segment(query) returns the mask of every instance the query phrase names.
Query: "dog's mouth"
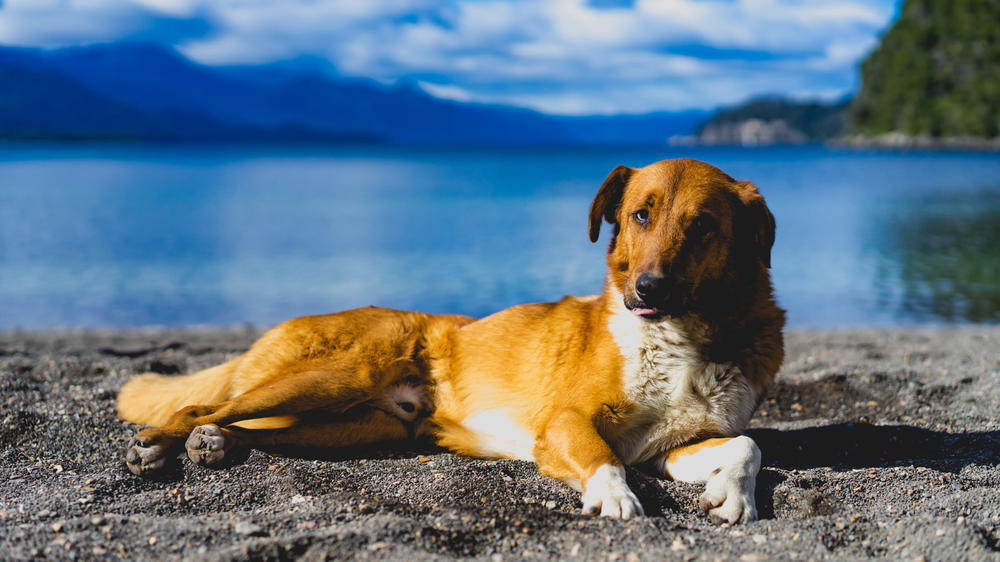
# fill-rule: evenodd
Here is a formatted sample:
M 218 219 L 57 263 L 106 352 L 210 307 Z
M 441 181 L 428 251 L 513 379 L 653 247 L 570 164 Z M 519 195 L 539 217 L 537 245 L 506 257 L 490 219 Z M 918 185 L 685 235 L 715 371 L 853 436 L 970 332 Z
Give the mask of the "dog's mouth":
M 623 298 L 625 307 L 634 315 L 647 320 L 656 320 L 661 318 L 667 314 L 667 310 L 663 307 L 646 302 L 635 295 L 628 295 Z
M 662 310 L 643 305 L 630 306 L 626 302 L 626 308 L 628 308 L 631 313 L 641 318 L 652 320 L 658 319 L 666 314 Z
M 673 317 L 682 316 L 686 308 L 687 299 L 682 294 L 674 293 L 673 297 L 667 297 L 663 299 L 659 299 L 655 302 L 649 302 L 634 295 L 627 296 L 623 299 L 625 307 L 634 315 L 646 320 L 658 320 L 665 317 Z

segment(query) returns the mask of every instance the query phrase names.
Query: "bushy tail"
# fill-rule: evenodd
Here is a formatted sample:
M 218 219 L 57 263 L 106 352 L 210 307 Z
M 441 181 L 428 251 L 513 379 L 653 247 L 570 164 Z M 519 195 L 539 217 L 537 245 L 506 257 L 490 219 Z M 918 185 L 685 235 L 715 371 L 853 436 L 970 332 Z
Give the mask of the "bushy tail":
M 120 417 L 134 423 L 156 426 L 161 426 L 177 411 L 186 406 L 217 403 L 228 399 L 231 385 L 231 380 L 238 358 L 226 363 L 184 376 L 173 376 L 150 373 L 138 375 L 128 380 L 119 392 L 117 398 L 117 410 Z

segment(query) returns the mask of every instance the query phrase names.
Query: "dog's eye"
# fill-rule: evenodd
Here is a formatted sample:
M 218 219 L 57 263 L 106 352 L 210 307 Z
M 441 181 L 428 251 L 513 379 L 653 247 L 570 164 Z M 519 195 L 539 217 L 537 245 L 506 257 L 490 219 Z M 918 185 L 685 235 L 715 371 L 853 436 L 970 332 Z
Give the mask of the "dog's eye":
M 691 229 L 692 233 L 705 238 L 709 237 L 714 234 L 717 228 L 717 224 L 713 217 L 706 215 L 698 215 L 692 222 Z
M 635 221 L 641 225 L 647 225 L 650 221 L 650 215 L 648 210 L 643 208 L 636 211 L 631 214 Z

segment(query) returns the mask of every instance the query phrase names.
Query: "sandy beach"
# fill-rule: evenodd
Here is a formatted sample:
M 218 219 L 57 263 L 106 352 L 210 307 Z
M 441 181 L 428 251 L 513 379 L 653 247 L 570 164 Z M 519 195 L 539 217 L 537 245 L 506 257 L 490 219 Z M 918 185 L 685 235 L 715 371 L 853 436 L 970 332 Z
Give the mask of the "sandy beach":
M 748 434 L 757 440 L 765 457 L 756 495 L 762 520 L 745 526 L 715 527 L 700 514 L 695 503 L 701 487 L 662 480 L 640 466 L 628 474 L 648 516 L 622 522 L 580 515 L 578 494 L 538 474 L 530 463 L 465 459 L 422 443 L 359 451 L 315 451 L 310 458 L 251 453 L 246 463 L 224 470 L 199 469 L 188 462 L 159 481 L 141 480 L 123 467 L 124 442 L 138 427 L 115 418 L 113 397 L 124 380 L 138 372 L 182 373 L 206 367 L 242 352 L 260 332 L 250 329 L 213 329 L 0 333 L 0 559 L 278 560 L 367 559 L 427 560 L 471 557 L 486 560 L 551 559 L 610 560 L 758 560 L 785 559 L 1000 560 L 1000 327 L 958 327 L 891 330 L 793 331 L 787 334 L 788 358 L 772 393 L 755 415 Z

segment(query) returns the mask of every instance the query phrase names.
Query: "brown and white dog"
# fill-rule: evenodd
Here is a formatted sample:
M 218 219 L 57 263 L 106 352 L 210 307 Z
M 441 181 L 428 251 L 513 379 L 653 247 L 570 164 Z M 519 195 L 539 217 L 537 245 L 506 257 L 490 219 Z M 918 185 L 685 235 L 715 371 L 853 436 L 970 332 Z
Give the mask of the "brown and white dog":
M 600 296 L 566 297 L 556 303 L 518 305 L 482 319 L 370 308 L 289 320 L 266 333 L 245 354 L 219 366 L 178 378 L 146 373 L 127 382 L 118 396 L 118 411 L 125 420 L 161 427 L 141 430 L 128 444 L 125 461 L 132 472 L 147 476 L 165 468 L 184 449 L 195 464 L 218 465 L 237 447 L 343 447 L 431 434 L 440 445 L 467 456 L 532 460 L 540 470 L 582 492 L 583 512 L 627 518 L 644 512 L 625 480 L 623 465 L 647 462 L 679 481 L 707 483 L 699 504 L 715 522 L 751 522 L 756 516 L 754 495 L 761 454 L 753 440 L 741 434 L 782 362 L 784 313 L 775 303 L 768 269 L 775 224 L 762 196 L 751 183 L 734 180 L 719 169 L 691 159 L 661 161 L 638 170 L 619 165 L 607 178 L 591 204 L 589 229 L 591 241 L 597 241 L 603 219 L 613 225 L 605 289 Z

